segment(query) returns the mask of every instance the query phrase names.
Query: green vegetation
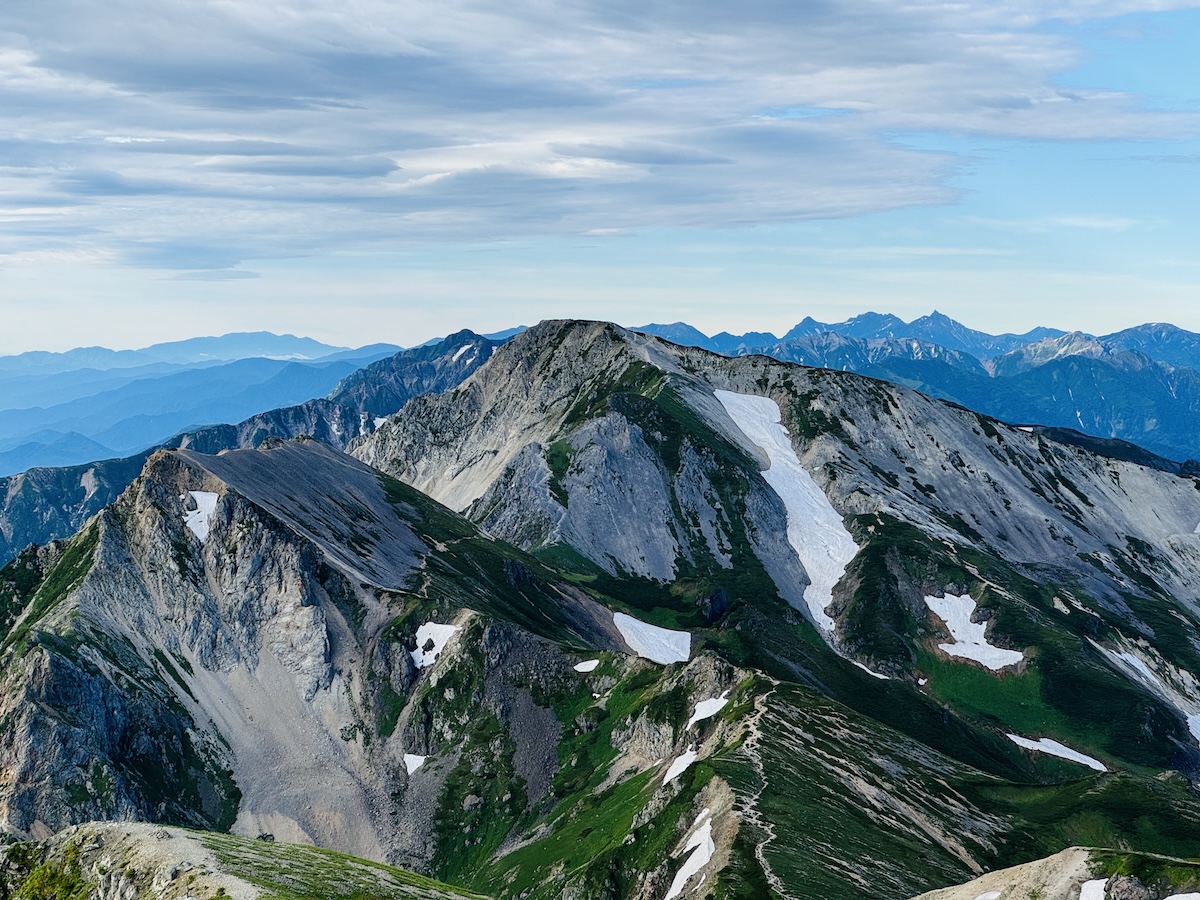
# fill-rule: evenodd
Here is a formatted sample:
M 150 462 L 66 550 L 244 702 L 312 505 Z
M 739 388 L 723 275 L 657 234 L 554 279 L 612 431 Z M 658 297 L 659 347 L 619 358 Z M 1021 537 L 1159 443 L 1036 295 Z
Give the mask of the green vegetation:
M 552 496 L 564 507 L 568 505 L 569 499 L 562 482 L 569 469 L 573 453 L 571 445 L 565 440 L 560 439 L 550 444 L 545 450 L 545 458 L 551 473 L 549 485 Z
M 1121 875 L 1136 877 L 1144 886 L 1158 888 L 1161 895 L 1193 892 L 1200 888 L 1200 859 L 1185 860 L 1156 854 L 1134 853 L 1112 850 L 1094 850 L 1090 856 L 1090 862 L 1101 876 Z
M 45 577 L 40 548 L 36 546 L 30 546 L 21 552 L 16 558 L 0 569 L 0 637 L 7 637 L 15 621 L 25 610 L 30 600 Z
M 99 527 L 94 521 L 82 531 L 67 542 L 61 556 L 45 575 L 28 604 L 28 612 L 18 626 L 10 631 L 0 647 L 0 651 L 12 646 L 23 647 L 32 628 L 74 588 L 78 585 L 91 568 L 99 538 Z
M 202 844 L 214 852 L 224 871 L 261 888 L 264 900 L 415 900 L 419 898 L 472 897 L 477 896 L 437 881 L 386 865 L 315 847 L 259 841 L 208 832 L 194 834 Z
M 34 868 L 23 880 L 13 896 L 15 900 L 88 900 L 96 886 L 83 876 L 80 862 L 81 852 L 77 842 L 71 842 L 66 845 L 63 859 L 51 858 Z

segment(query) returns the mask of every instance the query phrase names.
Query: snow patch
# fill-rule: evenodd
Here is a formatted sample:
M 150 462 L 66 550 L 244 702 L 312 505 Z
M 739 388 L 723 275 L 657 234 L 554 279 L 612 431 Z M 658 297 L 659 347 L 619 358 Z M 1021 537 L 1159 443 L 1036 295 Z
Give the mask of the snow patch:
M 1135 671 L 1141 677 L 1152 685 L 1161 687 L 1161 683 L 1159 679 L 1143 660 L 1132 653 L 1128 652 L 1117 652 L 1112 654 L 1118 659 L 1123 661 Z
M 999 891 L 990 891 L 976 897 L 975 900 L 999 900 L 1003 893 Z
M 1107 883 L 1107 879 L 1096 879 L 1084 883 L 1081 888 L 1080 900 L 1104 900 L 1105 896 L 1105 887 Z
M 727 690 L 718 698 L 707 699 L 698 703 L 693 714 L 684 729 L 689 731 L 695 723 L 713 717 L 728 704 L 727 694 L 731 693 Z
M 423 765 L 428 757 L 424 756 L 407 753 L 403 755 L 403 761 L 407 770 L 407 774 L 411 776 Z
M 1170 895 L 1166 900 L 1200 900 L 1200 893 L 1190 892 L 1192 893 Z M 1083 900 L 1082 895 L 1080 900 Z
M 1007 734 L 1008 738 L 1022 748 L 1048 754 L 1084 765 L 1098 772 L 1104 772 L 1108 771 L 1106 766 L 1098 760 L 1073 750 L 1058 742 L 1045 737 L 1035 741 L 1013 734 Z
M 585 673 L 589 673 L 595 670 L 600 663 L 600 659 L 592 659 L 590 660 L 582 661 L 573 667 L 576 672 Z
M 1056 596 L 1053 600 L 1053 605 L 1056 610 L 1065 614 L 1070 614 L 1070 609 L 1064 604 L 1060 598 Z
M 664 785 L 670 782 L 681 774 L 697 760 L 698 754 L 694 747 L 688 747 L 690 748 L 672 762 L 663 778 Z
M 205 541 L 209 532 L 212 517 L 214 513 L 218 497 L 218 493 L 202 491 L 189 491 L 190 495 L 197 504 L 197 509 L 184 514 L 185 525 L 192 531 L 201 542 Z
M 441 654 L 450 638 L 459 628 L 454 625 L 445 625 L 430 622 L 423 624 L 418 628 L 416 638 L 416 649 L 410 652 L 413 660 L 418 668 L 422 668 L 432 665 Z
M 781 423 L 779 406 L 771 398 L 716 390 L 715 394 L 733 421 L 750 442 L 760 447 L 768 456 L 769 468 L 761 474 L 783 502 L 787 512 L 787 536 L 810 580 L 804 592 L 804 599 L 814 623 L 826 634 L 833 633 L 834 621 L 825 611 L 832 604 L 832 591 L 859 549 L 826 495 L 802 466 L 791 444 L 787 430 Z
M 373 419 L 374 427 L 377 431 L 387 420 L 387 417 L 376 417 Z
M 472 346 L 471 344 L 467 344 L 461 347 L 456 351 L 452 358 L 451 362 L 457 362 Z
M 691 853 L 675 876 L 664 900 L 672 900 L 680 895 L 689 880 L 703 869 L 711 860 L 715 852 L 715 843 L 712 837 L 712 821 L 710 809 L 705 808 L 698 816 L 693 826 L 694 832 L 685 845 L 683 853 Z
M 874 671 L 862 663 L 857 661 L 851 660 L 852 664 L 878 680 L 890 680 L 889 676 Z
M 664 665 L 676 662 L 687 662 L 690 656 L 690 633 L 671 630 L 643 622 L 631 616 L 619 612 L 614 614 L 614 622 L 626 644 L 639 656 Z
M 940 643 L 939 648 L 950 656 L 971 659 L 992 670 L 998 670 L 1023 661 L 1023 652 L 999 648 L 988 643 L 986 636 L 986 623 L 975 623 L 970 620 L 977 605 L 969 595 L 955 596 L 948 594 L 941 598 L 929 596 L 924 598 L 929 609 L 943 620 L 955 643 Z

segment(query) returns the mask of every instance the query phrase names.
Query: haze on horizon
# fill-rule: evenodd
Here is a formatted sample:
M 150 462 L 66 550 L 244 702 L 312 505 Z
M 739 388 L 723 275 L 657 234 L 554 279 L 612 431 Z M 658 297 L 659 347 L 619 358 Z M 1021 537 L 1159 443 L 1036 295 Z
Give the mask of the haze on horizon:
M 806 315 L 834 322 L 872 309 L 914 319 L 936 308 L 978 330 L 1022 332 L 1039 325 L 1104 333 L 1152 320 L 1200 330 L 1196 164 L 1200 163 L 1200 0 L 1017 0 L 988 4 L 854 2 L 801 8 L 777 3 L 660 5 L 448 2 L 180 2 L 50 0 L 0 8 L 0 273 L 0 354 L 98 344 L 118 348 L 233 331 L 293 332 L 344 346 L 387 341 L 409 346 L 466 326 L 483 333 L 551 317 L 603 318 L 630 325 L 685 320 L 707 332 L 784 331 Z

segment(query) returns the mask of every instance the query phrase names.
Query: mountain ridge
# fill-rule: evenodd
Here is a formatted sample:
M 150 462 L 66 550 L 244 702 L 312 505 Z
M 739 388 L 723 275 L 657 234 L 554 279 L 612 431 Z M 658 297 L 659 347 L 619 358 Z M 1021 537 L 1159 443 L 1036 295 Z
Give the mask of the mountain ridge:
M 910 897 L 1085 844 L 1200 856 L 1200 652 L 1190 638 L 1200 620 L 1200 480 L 1032 428 L 1009 425 L 893 383 L 751 355 L 729 358 L 598 322 L 541 322 L 439 392 L 421 394 L 343 443 L 351 455 L 305 437 L 207 456 L 191 448 L 156 452 L 117 500 L 68 541 L 26 551 L 0 573 L 0 691 L 1 805 L 10 827 L 43 837 L 65 822 L 122 814 L 358 849 L 494 897 L 656 900 L 687 893 L 736 898 Z M 126 735 L 147 723 L 176 751 L 119 753 Z M 154 777 L 165 768 L 186 789 L 164 798 Z M 465 364 L 470 342 L 436 357 Z

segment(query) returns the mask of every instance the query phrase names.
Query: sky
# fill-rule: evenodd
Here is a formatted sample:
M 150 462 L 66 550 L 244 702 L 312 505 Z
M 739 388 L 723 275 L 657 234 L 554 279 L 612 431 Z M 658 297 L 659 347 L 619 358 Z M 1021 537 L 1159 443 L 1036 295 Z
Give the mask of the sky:
M 1002 0 L 958 3 L 766 0 L 633 2 L 422 0 L 9 0 L 0 14 L 0 353 L 100 344 L 120 349 L 203 334 L 258 330 L 306 334 L 341 346 L 386 341 L 407 346 L 466 327 L 485 332 L 557 317 L 601 318 L 628 325 L 685 320 L 706 331 L 785 331 L 805 316 L 835 322 L 871 309 L 912 319 L 936 309 L 982 330 L 1023 332 L 1038 324 L 1102 334 L 1152 320 L 1200 331 L 1200 53 L 1200 0 Z

